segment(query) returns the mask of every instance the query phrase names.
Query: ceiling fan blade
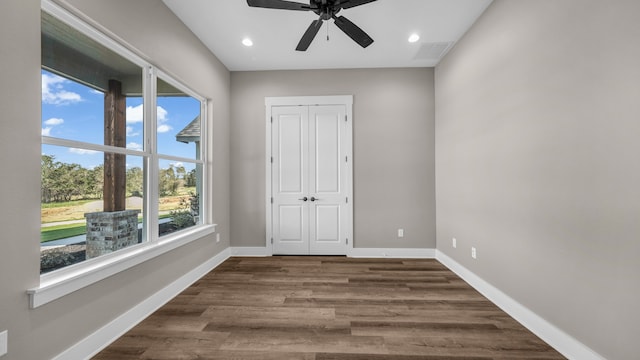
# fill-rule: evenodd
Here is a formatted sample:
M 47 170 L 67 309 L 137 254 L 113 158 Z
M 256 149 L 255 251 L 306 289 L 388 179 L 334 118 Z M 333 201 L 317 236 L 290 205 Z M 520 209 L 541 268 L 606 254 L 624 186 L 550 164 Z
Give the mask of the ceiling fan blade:
M 320 19 L 313 21 L 306 31 L 298 44 L 296 48 L 297 51 L 306 51 L 317 34 L 322 26 L 322 19 Z
M 370 36 L 352 22 L 343 16 L 335 17 L 334 18 L 336 26 L 339 28 L 353 40 L 357 43 L 362 47 L 365 48 L 372 44 L 374 41 Z
M 291 1 L 277 0 L 247 0 L 247 4 L 251 7 L 256 7 L 274 9 L 292 10 L 309 11 L 310 9 L 310 5 Z
M 377 0 L 348 0 L 344 1 L 340 1 L 339 7 L 344 8 L 342 9 L 347 9 L 365 4 L 376 1 Z

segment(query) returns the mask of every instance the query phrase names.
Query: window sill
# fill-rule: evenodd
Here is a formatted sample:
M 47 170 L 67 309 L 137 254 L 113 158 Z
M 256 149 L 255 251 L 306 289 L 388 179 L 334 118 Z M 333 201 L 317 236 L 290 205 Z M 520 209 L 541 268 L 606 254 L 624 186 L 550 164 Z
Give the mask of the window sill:
M 93 259 L 40 276 L 40 287 L 27 290 L 29 296 L 30 308 L 36 308 L 73 292 L 156 257 L 208 235 L 215 233 L 216 225 L 212 224 L 199 227 L 163 237 L 159 241 L 140 244 L 127 249 Z

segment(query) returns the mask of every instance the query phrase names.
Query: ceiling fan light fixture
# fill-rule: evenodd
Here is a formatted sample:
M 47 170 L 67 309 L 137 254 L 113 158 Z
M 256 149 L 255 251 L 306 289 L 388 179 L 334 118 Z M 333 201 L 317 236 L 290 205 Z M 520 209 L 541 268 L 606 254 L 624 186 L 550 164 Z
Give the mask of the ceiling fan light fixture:
M 242 44 L 247 47 L 249 47 L 253 46 L 253 41 L 249 38 L 245 38 L 242 40 Z
M 417 42 L 420 38 L 420 36 L 418 34 L 414 33 L 410 35 L 408 39 L 408 42 L 413 43 Z
M 360 28 L 344 16 L 336 16 L 343 9 L 348 9 L 374 2 L 378 0 L 310 0 L 308 5 L 300 2 L 285 0 L 246 0 L 249 7 L 254 7 L 272 9 L 304 11 L 311 11 L 320 17 L 313 21 L 304 34 L 296 48 L 297 51 L 306 51 L 320 29 L 324 20 L 325 21 L 333 19 L 336 26 L 359 45 L 364 49 L 374 42 L 372 38 Z

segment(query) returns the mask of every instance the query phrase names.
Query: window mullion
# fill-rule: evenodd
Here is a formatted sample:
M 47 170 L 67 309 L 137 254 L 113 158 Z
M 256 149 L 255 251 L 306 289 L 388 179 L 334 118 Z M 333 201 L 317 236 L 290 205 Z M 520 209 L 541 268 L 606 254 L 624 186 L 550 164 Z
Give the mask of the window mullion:
M 200 197 L 202 202 L 205 204 L 213 204 L 213 200 L 210 194 L 211 194 L 212 184 L 210 180 L 210 166 L 208 166 L 208 158 L 210 142 L 208 141 L 201 141 L 201 145 L 199 151 L 199 160 L 203 161 L 203 164 L 201 168 L 201 193 Z M 202 139 L 212 139 L 209 135 L 209 127 L 207 119 L 208 109 L 208 101 L 205 99 L 201 99 L 201 133 Z M 202 215 L 203 223 L 212 223 L 213 221 L 212 207 L 208 206 L 203 206 L 202 209 L 203 214 Z
M 46 136 L 42 136 L 41 140 L 42 144 L 66 147 L 69 148 L 78 148 L 87 150 L 98 151 L 102 152 L 135 156 L 144 156 L 148 155 L 145 152 L 141 151 L 124 148 L 105 145 L 95 144 L 79 141 Z
M 204 161 L 200 160 L 192 159 L 178 156 L 174 156 L 162 154 L 158 154 L 159 159 L 175 161 L 185 162 L 199 164 L 204 164 Z
M 159 238 L 158 222 L 159 218 L 159 186 L 158 182 L 159 176 L 159 164 L 157 152 L 157 139 L 156 135 L 157 123 L 157 117 L 156 82 L 157 74 L 154 67 L 149 66 L 146 72 L 144 82 L 144 105 L 145 129 L 144 133 L 145 145 L 145 151 L 151 154 L 147 160 L 147 187 L 146 191 L 147 195 L 145 204 L 147 212 L 145 212 L 147 228 L 146 231 L 148 241 L 157 241 Z

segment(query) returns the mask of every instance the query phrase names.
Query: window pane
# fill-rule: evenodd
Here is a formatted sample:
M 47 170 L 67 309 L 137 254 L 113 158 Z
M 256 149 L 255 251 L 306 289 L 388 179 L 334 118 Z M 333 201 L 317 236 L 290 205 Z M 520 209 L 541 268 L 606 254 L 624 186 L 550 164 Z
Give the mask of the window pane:
M 144 162 L 142 157 L 122 155 L 126 169 L 124 173 L 126 186 L 124 208 L 117 211 L 104 212 L 105 174 L 105 160 L 115 155 L 90 150 L 48 145 L 43 145 L 41 163 L 42 177 L 41 202 L 41 273 L 47 272 L 77 263 L 137 244 L 144 240 L 143 222 L 144 186 Z
M 193 226 L 201 223 L 200 217 L 201 211 L 201 187 L 202 169 L 200 164 L 190 163 L 175 162 L 167 160 L 160 160 L 159 171 L 159 232 L 160 236 L 179 230 Z
M 157 98 L 157 141 L 158 153 L 168 155 L 192 159 L 200 159 L 200 133 L 201 129 L 200 116 L 201 105 L 200 101 L 177 89 L 158 77 L 157 84 L 158 91 Z
M 127 145 L 126 132 L 135 131 L 127 128 L 132 125 L 142 123 L 142 106 L 137 104 L 129 106 L 126 97 L 142 95 L 142 68 L 43 11 L 41 18 L 42 52 L 42 134 L 62 139 L 123 147 Z M 115 133 L 112 137 L 105 130 L 108 126 L 114 129 Z M 105 119 L 114 119 L 111 125 Z

